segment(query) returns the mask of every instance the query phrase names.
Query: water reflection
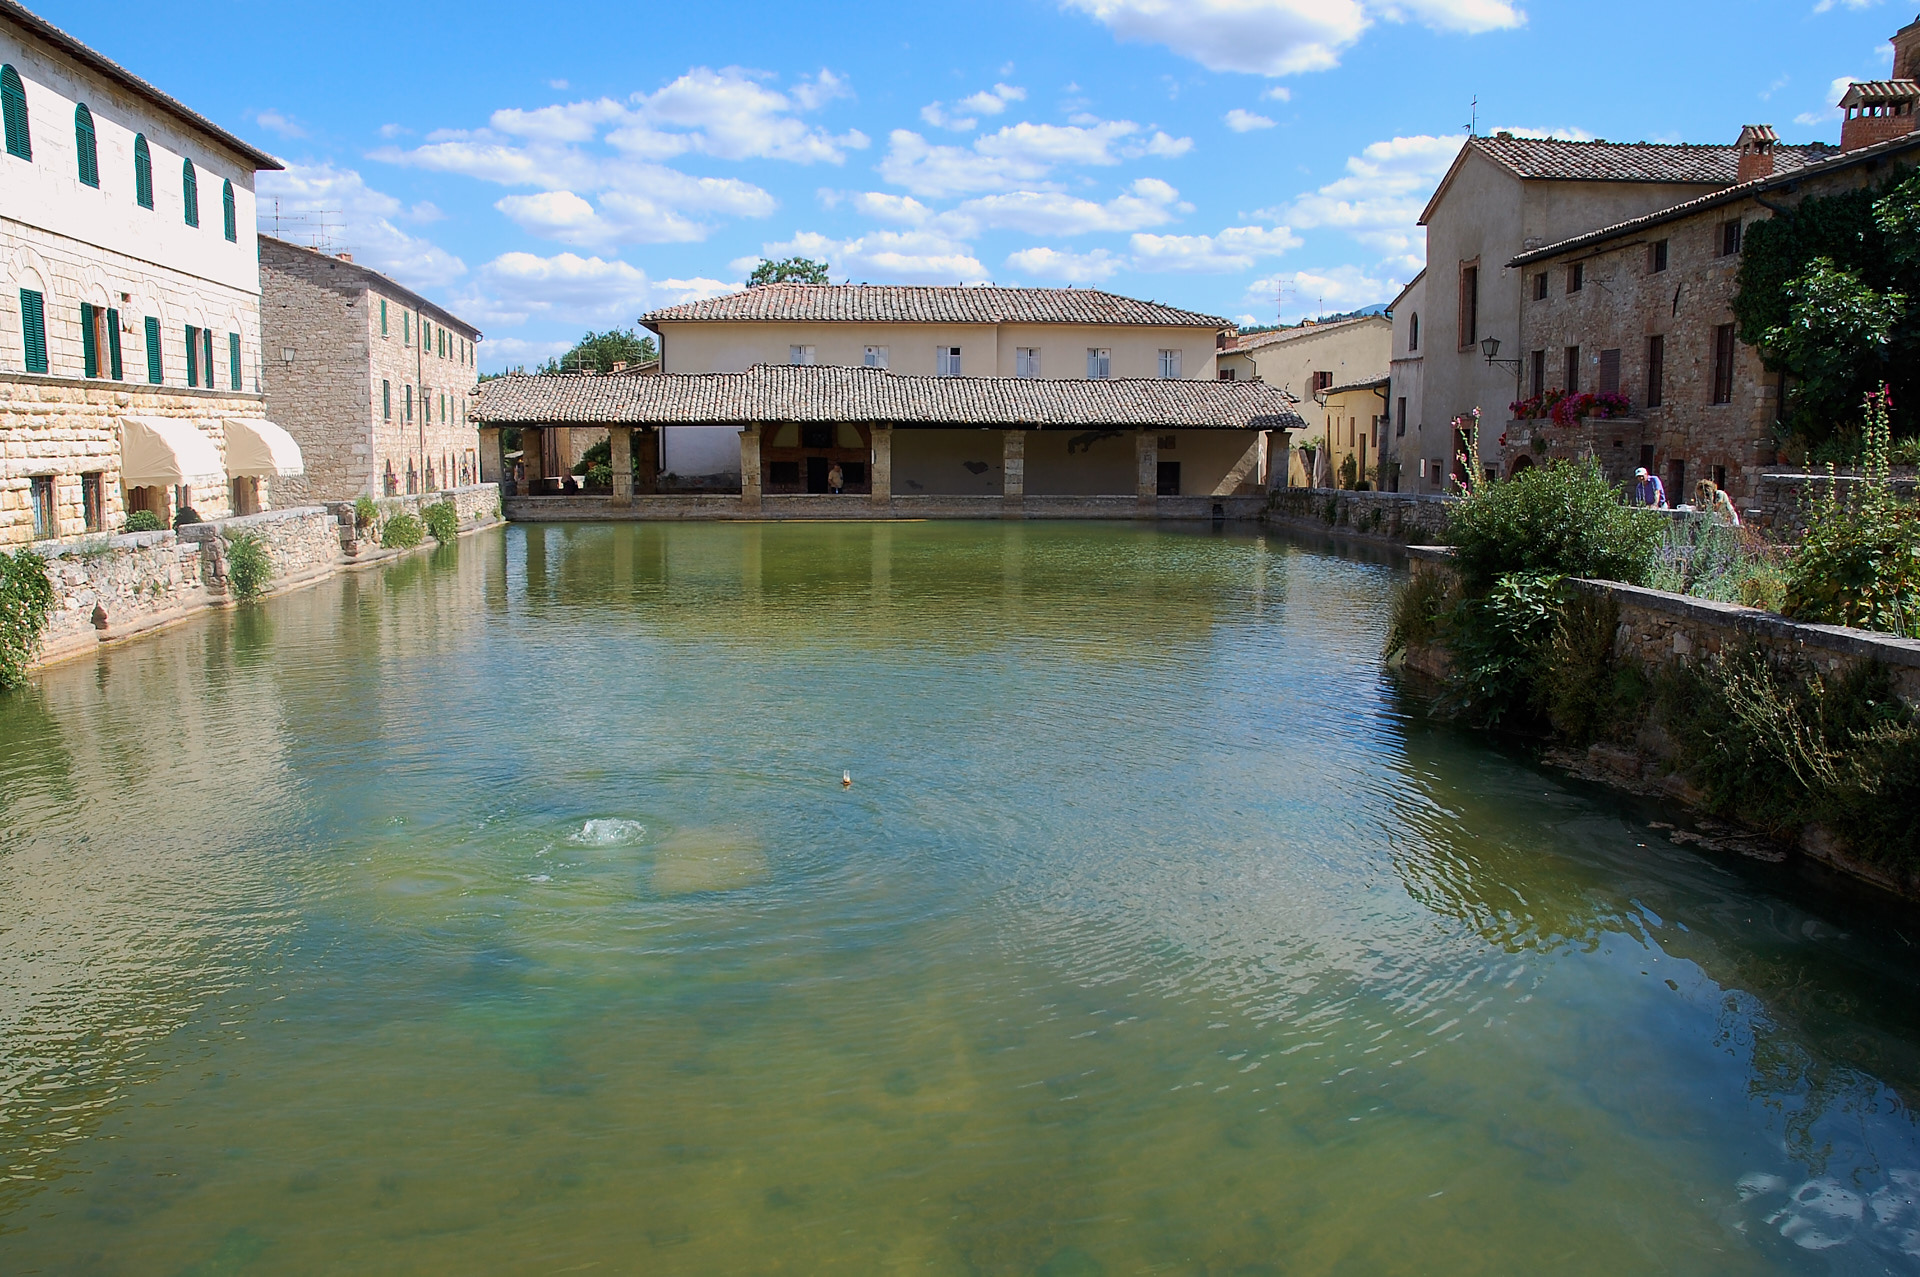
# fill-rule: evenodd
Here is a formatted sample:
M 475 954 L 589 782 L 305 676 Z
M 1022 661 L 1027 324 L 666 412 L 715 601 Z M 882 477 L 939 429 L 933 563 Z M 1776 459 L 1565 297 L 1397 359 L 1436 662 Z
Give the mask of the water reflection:
M 1647 816 L 1424 722 L 1381 678 L 1376 652 L 1393 566 L 1272 537 L 1100 526 L 521 526 L 48 672 L 36 693 L 0 704 L 1 1141 L 13 1176 L 0 1191 L 0 1269 L 117 1270 L 707 1271 L 1172 1272 L 1283 1271 L 1879 1271 L 1911 1265 L 1915 970 L 1892 926 L 1849 908 L 1649 837 Z

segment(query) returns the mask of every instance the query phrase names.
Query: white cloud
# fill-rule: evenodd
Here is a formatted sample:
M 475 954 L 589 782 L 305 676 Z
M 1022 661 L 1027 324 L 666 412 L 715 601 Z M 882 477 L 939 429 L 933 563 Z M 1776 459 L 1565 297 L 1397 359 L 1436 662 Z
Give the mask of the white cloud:
M 404 214 L 400 200 L 369 187 L 358 172 L 322 163 L 290 163 L 285 171 L 260 173 L 258 188 L 261 230 L 273 234 L 275 210 L 288 222 L 279 229 L 294 242 L 310 242 L 322 232 L 333 247 L 354 252 L 356 262 L 385 273 L 413 288 L 424 289 L 446 285 L 467 273 L 463 261 L 427 240 L 405 233 L 393 221 Z
M 1285 305 L 1278 314 L 1282 322 L 1294 322 L 1301 318 L 1339 312 L 1390 302 L 1406 281 L 1397 277 L 1378 277 L 1358 267 L 1344 265 L 1327 268 L 1315 268 L 1283 273 L 1254 280 L 1243 297 L 1244 304 L 1271 315 L 1277 298 L 1285 296 Z
M 1131 236 L 1131 267 L 1139 271 L 1207 273 L 1226 273 L 1251 269 L 1258 258 L 1277 256 L 1303 243 L 1288 227 L 1267 228 L 1248 226 L 1225 229 L 1216 235 L 1168 236 L 1138 233 Z
M 1416 21 L 1437 29 L 1473 33 L 1520 26 L 1525 15 L 1511 0 L 1064 0 L 1066 4 L 1104 23 L 1120 40 L 1161 44 L 1214 70 L 1276 75 L 1331 69 L 1375 20 Z
M 1125 193 L 1103 204 L 1054 192 L 1021 191 L 980 197 L 963 202 L 942 217 L 958 227 L 1013 230 L 1040 235 L 1070 235 L 1098 232 L 1131 231 L 1167 223 L 1179 212 L 1193 212 L 1193 205 L 1180 203 L 1177 189 L 1162 180 L 1146 178 L 1134 181 Z
M 1284 86 L 1275 85 L 1270 87 L 1261 94 L 1262 99 L 1286 103 L 1291 101 L 1292 94 L 1290 89 Z
M 1228 128 L 1236 133 L 1242 133 L 1275 127 L 1275 122 L 1270 118 L 1237 107 L 1228 111 L 1223 118 Z
M 1285 219 L 1294 227 L 1341 229 L 1382 252 L 1409 253 L 1419 233 L 1416 221 L 1466 140 L 1464 135 L 1419 135 L 1372 143 L 1346 163 L 1346 175 L 1280 209 L 1260 211 L 1256 217 Z
M 1160 131 L 1145 141 L 1138 140 L 1141 126 L 1126 120 L 1104 120 L 1082 115 L 1066 125 L 1017 123 L 976 138 L 970 146 L 933 145 L 912 130 L 894 130 L 889 136 L 889 150 L 877 168 L 886 180 L 928 198 L 1008 190 L 1018 187 L 1050 187 L 1047 178 L 1061 165 L 1109 166 L 1147 155 L 1174 157 L 1192 147 L 1191 139 L 1174 139 Z
M 1817 14 L 1827 13 L 1837 8 L 1858 11 L 1875 7 L 1884 0 L 1820 0 L 1815 6 L 1813 12 Z
M 772 213 L 777 203 L 763 189 L 735 179 L 695 178 L 658 165 L 627 166 L 598 185 L 597 205 L 571 190 L 550 190 L 531 195 L 504 196 L 495 206 L 524 229 L 559 242 L 584 247 L 630 243 L 697 242 L 706 238 L 712 226 L 701 214 L 764 218 Z
M 1864 75 L 1857 76 L 1843 75 L 1832 80 L 1825 98 L 1826 105 L 1823 109 L 1805 111 L 1795 117 L 1795 122 L 1806 127 L 1817 127 L 1844 119 L 1844 114 L 1837 105 L 1854 82 L 1872 78 Z
M 1024 101 L 1028 95 L 1024 88 L 997 82 L 990 90 L 984 90 L 946 105 L 939 102 L 930 103 L 920 110 L 921 118 L 931 126 L 961 132 L 970 131 L 978 126 L 978 116 L 1003 114 L 1010 102 Z
M 986 282 L 988 273 L 966 244 L 937 231 L 875 231 L 850 240 L 837 240 L 812 232 L 802 232 L 786 242 L 763 244 L 763 255 L 769 259 L 797 255 L 828 262 L 832 277 L 867 282 L 891 282 L 959 284 Z
M 703 278 L 655 281 L 627 262 L 563 253 L 547 258 L 526 252 L 509 252 L 484 265 L 477 273 L 473 288 L 454 303 L 463 316 L 481 323 L 509 327 L 545 318 L 580 327 L 632 322 L 636 315 L 656 306 L 718 295 L 739 288 L 739 284 Z M 489 353 L 503 358 L 503 346 Z
M 549 88 L 558 91 L 565 91 L 570 87 L 569 81 L 563 78 L 549 79 L 547 82 Z
M 1180 158 L 1193 148 L 1193 139 L 1189 137 L 1177 139 L 1162 131 L 1156 131 L 1146 144 L 1144 150 L 1146 154 L 1161 158 Z
M 296 139 L 308 136 L 306 129 L 282 113 L 269 109 L 255 114 L 254 119 L 260 126 L 288 139 Z
M 1093 283 L 1105 280 L 1121 268 L 1124 262 L 1104 249 L 1097 249 L 1089 253 L 1079 254 L 1057 250 L 1050 247 L 1033 247 L 1012 253 L 1007 259 L 1007 264 L 1019 277 L 1066 283 Z

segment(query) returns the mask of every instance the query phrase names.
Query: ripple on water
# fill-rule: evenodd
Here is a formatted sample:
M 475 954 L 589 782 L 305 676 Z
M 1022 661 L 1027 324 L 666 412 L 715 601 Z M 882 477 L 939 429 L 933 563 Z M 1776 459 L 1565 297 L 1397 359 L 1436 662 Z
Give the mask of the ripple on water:
M 644 824 L 636 820 L 617 818 L 594 818 L 586 821 L 581 828 L 569 837 L 568 841 L 579 845 L 601 847 L 636 846 L 643 841 L 647 832 Z

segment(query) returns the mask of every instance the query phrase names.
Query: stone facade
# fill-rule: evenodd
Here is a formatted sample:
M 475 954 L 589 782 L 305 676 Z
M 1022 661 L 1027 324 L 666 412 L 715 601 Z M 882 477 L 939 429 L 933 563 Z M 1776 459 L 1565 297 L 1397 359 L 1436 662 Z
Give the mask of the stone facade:
M 0 547 L 116 530 L 125 524 L 129 495 L 120 482 L 119 419 L 129 415 L 191 419 L 224 459 L 226 419 L 264 417 L 261 395 L 14 374 L 0 376 Z M 36 536 L 32 504 L 33 480 L 42 476 L 52 478 L 57 525 L 52 538 Z M 229 490 L 195 489 L 183 495 L 204 518 L 219 519 L 231 512 Z M 90 524 L 85 501 L 86 476 L 100 476 L 99 525 Z M 261 479 L 262 503 L 271 504 L 271 480 Z M 175 493 L 169 491 L 163 522 L 169 522 Z
M 468 417 L 481 334 L 477 329 L 381 275 L 351 261 L 263 236 L 259 237 L 266 350 L 265 382 L 271 417 L 297 439 L 306 458 L 308 499 L 347 501 L 360 494 L 394 495 L 432 491 L 479 482 L 479 438 Z

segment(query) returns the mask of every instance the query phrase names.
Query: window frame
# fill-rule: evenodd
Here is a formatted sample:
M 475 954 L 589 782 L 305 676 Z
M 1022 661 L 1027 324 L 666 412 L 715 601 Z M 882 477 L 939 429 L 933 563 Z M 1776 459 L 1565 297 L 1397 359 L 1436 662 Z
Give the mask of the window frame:
M 1670 239 L 1663 238 L 1649 243 L 1649 257 L 1648 274 L 1666 273 L 1670 267 Z
M 1565 382 L 1562 388 L 1568 396 L 1580 393 L 1579 386 L 1581 369 L 1582 347 L 1578 345 L 1569 345 L 1564 348 L 1564 364 L 1563 371 Z
M 1480 258 L 1460 262 L 1458 278 L 1457 346 L 1460 351 L 1470 351 L 1478 344 L 1479 281 Z
M 1408 350 L 1410 354 L 1419 352 L 1420 332 L 1420 316 L 1418 311 L 1410 312 L 1409 327 L 1409 335 Z
M 1183 380 L 1183 349 L 1175 348 L 1163 348 L 1158 351 L 1158 364 L 1159 380 Z
M 57 485 L 57 475 L 50 474 L 28 475 L 33 534 L 36 540 L 54 539 L 59 536 L 59 527 Z
M 1566 268 L 1566 290 L 1569 296 L 1584 291 L 1584 261 L 1569 263 Z
M 50 366 L 45 321 L 45 292 L 24 288 L 19 290 L 23 346 L 23 371 L 36 375 L 48 375 Z
M 1733 401 L 1737 344 L 1736 324 L 1726 323 L 1713 327 L 1713 374 L 1711 403 L 1716 406 L 1730 405 Z
M 1016 347 L 1016 378 L 1037 379 L 1042 376 L 1042 369 L 1041 347 Z
M 1665 334 L 1651 334 L 1647 336 L 1646 353 L 1646 388 L 1644 396 L 1645 408 L 1664 407 Z
M 809 344 L 789 344 L 789 366 L 817 366 L 817 346 Z
M 962 347 L 941 345 L 936 347 L 936 375 L 957 377 L 962 375 Z
M 185 225 L 195 228 L 200 227 L 197 170 L 190 158 L 182 157 L 182 175 L 183 217 Z
M 1112 355 L 1111 348 L 1087 347 L 1087 358 L 1086 379 L 1091 380 L 1111 380 L 1111 369 Z
M 866 345 L 863 349 L 863 367 L 889 369 L 890 349 L 888 345 Z
M 393 420 L 391 392 L 391 383 L 389 379 L 382 379 L 381 383 L 382 397 L 382 420 L 389 423 Z
M 145 316 L 143 325 L 148 369 L 148 384 L 164 385 L 164 357 L 163 334 L 160 318 L 156 316 Z
M 75 104 L 75 125 L 76 157 L 79 180 L 82 184 L 98 190 L 101 184 L 99 175 L 97 133 L 91 110 L 84 101 Z
M 238 243 L 237 230 L 237 205 L 232 180 L 223 179 L 222 197 L 223 215 L 223 237 L 229 242 Z
M 242 363 L 242 345 L 240 334 L 236 332 L 228 332 L 228 349 L 230 369 L 230 389 L 237 392 L 243 390 Z
M 32 162 L 30 118 L 23 79 L 11 64 L 0 65 L 0 117 L 3 121 L 4 136 L 6 152 L 13 157 Z
M 136 205 L 151 211 L 155 209 L 154 184 L 150 144 L 144 135 L 136 133 L 133 151 L 134 157 Z

